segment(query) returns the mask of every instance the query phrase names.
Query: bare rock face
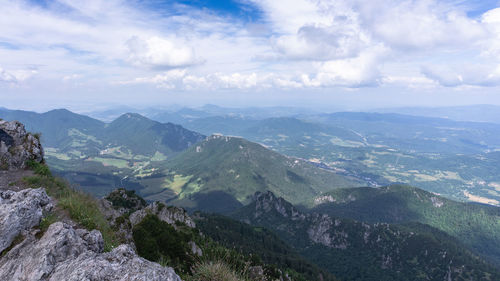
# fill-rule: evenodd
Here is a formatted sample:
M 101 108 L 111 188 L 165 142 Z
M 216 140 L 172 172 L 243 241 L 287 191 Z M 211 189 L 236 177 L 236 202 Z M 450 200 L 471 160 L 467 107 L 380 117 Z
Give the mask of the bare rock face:
M 28 235 L 25 240 L 10 250 L 5 256 L 0 259 L 0 280 L 47 280 L 51 281 L 62 280 L 107 280 L 111 281 L 126 280 L 148 280 L 181 281 L 180 277 L 176 274 L 172 268 L 162 266 L 139 257 L 129 245 L 122 245 L 107 253 L 103 253 L 103 241 L 101 233 L 97 231 L 75 230 L 70 225 L 60 222 L 56 222 L 50 226 L 44 235 L 38 241 L 34 235 Z
M 144 217 L 148 214 L 152 214 L 157 215 L 159 219 L 166 222 L 171 225 L 175 227 L 175 223 L 179 222 L 183 223 L 192 228 L 196 227 L 195 223 L 192 219 L 187 213 L 184 209 L 172 206 L 166 207 L 163 203 L 155 202 L 145 208 L 135 212 L 130 215 L 130 221 L 133 227 L 134 226 L 140 223 Z
M 8 190 L 0 190 L 0 252 L 9 247 L 16 237 L 25 231 L 29 231 L 33 227 L 38 226 L 43 216 L 43 211 L 49 211 L 52 207 L 51 201 L 44 190 L 44 189 L 41 188 L 37 189 L 27 189 L 16 192 Z
M 30 133 L 27 133 L 23 124 L 17 121 L 7 122 L 9 121 L 0 120 L 0 170 L 14 170 L 26 168 L 26 161 L 31 160 L 42 162 L 44 154 L 39 138 Z

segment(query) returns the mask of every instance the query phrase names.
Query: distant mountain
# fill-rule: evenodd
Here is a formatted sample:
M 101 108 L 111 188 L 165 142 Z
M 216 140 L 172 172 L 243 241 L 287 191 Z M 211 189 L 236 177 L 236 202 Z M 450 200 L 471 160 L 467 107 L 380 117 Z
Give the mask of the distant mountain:
M 160 170 L 163 161 L 179 153 L 195 143 L 203 140 L 205 136 L 171 123 L 162 123 L 151 120 L 138 114 L 128 113 L 119 117 L 111 123 L 107 123 L 63 109 L 41 113 L 13 110 L 0 110 L 0 118 L 8 120 L 19 120 L 26 124 L 27 129 L 41 133 L 41 141 L 44 146 L 47 163 L 56 172 L 81 188 L 98 196 L 103 196 L 115 188 L 124 186 L 131 189 L 142 190 L 145 186 L 136 180 L 136 176 L 142 177 L 150 175 Z
M 446 118 L 453 120 L 460 121 L 485 122 L 496 123 L 500 123 L 500 106 L 496 105 L 489 105 L 483 105 L 453 106 L 454 107 L 404 107 L 398 108 L 376 109 L 375 112 L 386 113 L 396 113 L 409 115 L 433 117 Z
M 204 139 L 203 135 L 187 130 L 180 126 L 170 123 L 162 123 L 154 121 L 135 113 L 124 114 L 108 124 L 84 115 L 77 114 L 64 109 L 57 109 L 41 114 L 27 111 L 11 110 L 0 110 L 0 118 L 8 120 L 17 120 L 26 124 L 27 129 L 42 133 L 42 144 L 47 148 L 54 148 L 64 151 L 82 149 L 88 151 L 89 144 L 102 150 L 117 147 L 128 150 L 133 154 L 152 156 L 158 151 L 167 155 L 180 152 L 195 143 Z
M 364 136 L 369 143 L 389 146 L 397 149 L 422 153 L 480 153 L 500 147 L 500 125 L 491 123 L 463 122 L 440 118 L 423 117 L 389 113 L 340 112 L 329 114 L 322 114 L 310 118 L 314 121 L 333 126 L 352 130 Z
M 500 208 L 481 204 L 464 203 L 453 201 L 411 186 L 394 185 L 378 188 L 364 188 L 340 189 L 329 192 L 320 197 L 316 198 L 317 205 L 313 210 L 321 213 L 373 223 L 400 223 L 417 222 L 426 224 L 441 230 L 458 239 L 476 252 L 500 264 Z
M 258 120 L 269 118 L 284 117 L 290 117 L 317 114 L 317 111 L 309 109 L 294 107 L 248 107 L 234 108 L 222 107 L 214 105 L 203 105 L 205 106 L 192 108 L 188 107 L 171 107 L 164 109 L 156 108 L 128 110 L 129 111 L 138 112 L 154 120 L 162 122 L 170 122 L 184 125 L 189 122 L 202 118 L 206 118 L 220 116 L 225 116 Z M 102 117 L 102 112 L 97 114 Z M 109 110 L 109 112 L 114 112 L 114 110 Z M 96 115 L 95 112 L 91 114 Z
M 182 126 L 169 123 L 160 123 L 149 119 L 138 114 L 128 113 L 121 116 L 107 125 L 104 131 L 104 137 L 109 144 L 113 146 L 124 146 L 130 149 L 136 154 L 147 155 L 151 156 L 158 152 L 168 155 L 185 150 L 190 146 L 206 138 L 201 134 L 184 129 Z
M 273 150 L 285 155 L 306 159 L 322 167 L 328 167 L 344 174 L 365 180 L 372 186 L 381 186 L 393 183 L 402 183 L 416 186 L 459 200 L 475 200 L 500 205 L 500 189 L 495 189 L 500 183 L 499 159 L 496 150 L 500 150 L 500 124 L 463 122 L 446 119 L 393 114 L 353 112 L 339 112 L 341 113 L 313 115 L 300 119 L 290 117 L 268 118 L 260 120 L 231 116 L 222 116 L 193 119 L 183 125 L 187 128 L 207 134 L 217 133 L 240 136 L 251 141 L 260 143 Z
M 96 152 L 99 145 L 99 141 L 95 137 L 101 134 L 105 126 L 105 123 L 87 116 L 74 113 L 64 109 L 56 109 L 41 114 L 33 112 L 17 110 L 12 110 L 0 111 L 0 118 L 8 120 L 17 120 L 25 124 L 27 130 L 41 133 L 41 139 L 44 147 L 55 147 L 66 151 L 76 144 L 80 147 L 85 144 L 85 151 L 91 151 Z M 91 138 L 83 138 L 80 136 L 91 136 Z
M 242 138 L 214 135 L 191 147 L 168 162 L 167 166 L 178 175 L 178 180 L 184 179 L 183 184 L 178 188 L 176 203 L 187 208 L 196 208 L 198 201 L 207 201 L 205 197 L 214 192 L 222 192 L 235 200 L 244 204 L 250 202 L 253 194 L 258 191 L 271 191 L 297 204 L 309 205 L 313 203 L 311 199 L 335 188 L 345 187 L 360 186 L 363 182 L 337 174 L 332 171 L 321 169 L 306 161 L 294 158 L 290 158 L 270 150 L 261 145 L 250 142 Z M 218 206 L 218 202 L 214 202 L 213 206 Z M 173 182 L 171 186 L 177 186 Z
M 302 212 L 285 200 L 268 192 L 256 194 L 252 203 L 236 212 L 233 217 L 255 226 L 262 226 L 275 231 L 281 239 L 293 246 L 302 255 L 342 280 L 495 280 L 500 278 L 499 271 L 470 252 L 456 239 L 434 228 L 421 224 L 394 225 L 383 223 L 370 224 L 313 212 L 309 213 Z

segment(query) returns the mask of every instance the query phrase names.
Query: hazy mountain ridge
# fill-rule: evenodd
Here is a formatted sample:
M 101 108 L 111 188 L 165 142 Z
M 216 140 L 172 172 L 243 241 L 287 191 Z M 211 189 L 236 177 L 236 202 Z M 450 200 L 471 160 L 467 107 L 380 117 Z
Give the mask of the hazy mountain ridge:
M 374 112 L 389 113 L 396 113 L 409 115 L 433 117 L 446 118 L 453 120 L 460 121 L 485 122 L 496 123 L 500 123 L 500 107 L 496 105 L 479 104 L 479 105 L 456 106 L 448 107 L 405 107 L 381 109 L 375 109 Z

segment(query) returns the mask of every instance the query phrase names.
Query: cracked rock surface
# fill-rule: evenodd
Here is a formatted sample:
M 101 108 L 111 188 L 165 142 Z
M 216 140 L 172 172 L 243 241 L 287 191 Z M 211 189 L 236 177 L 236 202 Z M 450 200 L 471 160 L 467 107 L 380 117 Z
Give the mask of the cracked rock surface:
M 34 227 L 39 225 L 43 215 L 43 212 L 51 209 L 52 207 L 51 201 L 44 189 L 40 188 L 38 189 L 25 189 L 18 192 L 7 190 L 0 190 L 0 252 L 8 248 L 17 236 L 22 234 L 22 232 L 27 231 Z
M 162 266 L 139 257 L 129 245 L 121 245 L 108 253 L 103 253 L 103 247 L 104 243 L 100 232 L 95 230 L 91 231 L 73 229 L 70 225 L 60 222 L 53 223 L 39 240 L 30 233 L 22 242 L 11 249 L 0 261 L 0 280 L 47 280 L 51 281 L 62 280 L 107 280 L 111 281 L 126 280 L 148 280 L 181 281 L 180 277 L 176 274 L 172 268 Z

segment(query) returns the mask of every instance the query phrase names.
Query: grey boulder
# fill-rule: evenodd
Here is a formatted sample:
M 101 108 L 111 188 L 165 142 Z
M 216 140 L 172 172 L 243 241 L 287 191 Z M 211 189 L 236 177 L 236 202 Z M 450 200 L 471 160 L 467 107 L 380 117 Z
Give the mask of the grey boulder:
M 0 261 L 0 280 L 21 280 L 38 281 L 44 280 L 53 281 L 60 280 L 77 281 L 85 280 L 89 281 L 106 280 L 113 281 L 124 280 L 181 281 L 180 277 L 176 274 L 172 268 L 162 266 L 139 257 L 129 245 L 122 245 L 107 253 L 103 253 L 103 241 L 101 233 L 95 230 L 90 232 L 83 230 L 75 230 L 70 225 L 60 222 L 56 222 L 49 227 L 42 237 L 38 240 L 32 235 L 27 236 L 25 240 L 10 250 Z

